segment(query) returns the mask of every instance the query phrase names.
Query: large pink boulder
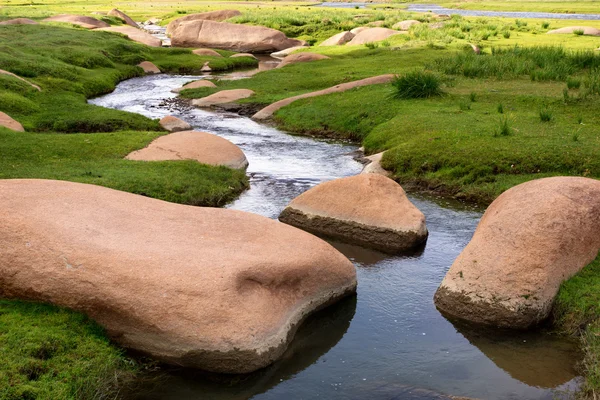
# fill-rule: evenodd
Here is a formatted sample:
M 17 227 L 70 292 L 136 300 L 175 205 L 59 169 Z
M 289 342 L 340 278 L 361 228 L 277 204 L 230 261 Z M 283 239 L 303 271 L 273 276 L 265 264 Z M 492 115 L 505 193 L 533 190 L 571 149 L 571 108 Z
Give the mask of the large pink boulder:
M 135 28 L 139 28 L 138 24 L 131 18 L 126 14 L 115 8 L 108 12 L 107 16 L 112 16 L 120 19 L 128 25 L 133 27 Z
M 0 112 L 0 126 L 11 130 L 20 132 L 24 132 L 24 129 L 22 125 L 7 114 L 3 112 Z
M 281 32 L 277 30 L 260 26 L 253 26 L 203 20 L 181 22 L 171 33 L 172 46 L 181 47 L 204 47 L 231 50 L 239 52 L 273 52 L 296 46 L 302 46 L 304 42 L 294 39 L 289 39 Z
M 387 39 L 392 36 L 407 32 L 402 32 L 386 28 L 377 27 L 375 28 L 370 28 L 360 31 L 351 41 L 346 44 L 351 45 L 363 45 L 367 43 L 382 41 Z
M 64 14 L 47 18 L 42 21 L 47 22 L 61 22 L 68 23 L 82 27 L 88 29 L 107 28 L 111 26 L 107 23 L 88 16 L 74 15 Z
M 37 21 L 25 18 L 15 18 L 17 19 L 13 19 L 0 22 L 0 25 L 35 25 L 39 23 Z
M 331 46 L 342 45 L 347 43 L 353 39 L 355 35 L 349 31 L 345 31 L 337 34 L 322 42 L 319 46 Z
M 221 22 L 230 18 L 242 15 L 241 11 L 235 10 L 218 10 L 214 11 L 194 14 L 187 15 L 183 17 L 174 20 L 169 23 L 166 30 L 166 34 L 170 36 L 175 29 L 183 22 L 206 20 Z
M 214 105 L 221 104 L 231 103 L 243 99 L 248 98 L 255 94 L 255 92 L 251 90 L 247 89 L 233 89 L 229 90 L 223 90 L 202 98 L 192 100 L 192 105 L 199 107 L 210 107 Z
M 291 64 L 302 63 L 324 60 L 330 59 L 330 57 L 324 55 L 313 53 L 307 52 L 298 53 L 289 55 L 285 57 L 282 61 L 276 68 L 281 68 Z
M 535 325 L 547 318 L 551 310 L 552 304 L 561 284 L 596 258 L 600 248 L 600 180 L 576 177 L 556 177 L 531 181 L 511 188 L 496 199 L 485 212 L 471 241 L 450 268 L 435 295 L 436 307 L 449 315 L 474 322 L 509 328 L 527 328 Z
M 428 235 L 424 215 L 410 202 L 401 186 L 394 181 L 382 175 L 372 174 L 361 174 L 319 184 L 296 198 L 285 208 L 279 217 L 280 221 L 306 230 L 310 232 L 346 242 L 393 253 L 405 251 L 415 247 L 424 242 Z
M 126 156 L 127 159 L 142 161 L 195 160 L 201 163 L 216 166 L 223 166 L 235 169 L 244 169 L 248 166 L 248 162 L 244 153 L 239 147 L 226 139 L 209 133 L 188 130 L 174 133 L 160 137 L 153 141 L 145 148 L 133 152 Z
M 115 26 L 113 27 L 97 29 L 100 31 L 115 32 L 127 36 L 131 40 L 152 47 L 162 47 L 162 41 L 148 33 L 139 29 L 128 26 Z
M 290 344 L 298 327 L 308 315 L 355 291 L 356 276 L 353 264 L 327 243 L 302 231 L 255 214 L 231 210 L 180 205 L 96 186 L 60 181 L 30 180 L 1 180 L 0 186 L 0 297 L 52 303 L 85 313 L 104 327 L 112 341 L 171 364 L 225 373 L 246 373 L 265 367 L 279 358 Z
M 137 65 L 137 66 L 143 69 L 145 74 L 151 74 L 149 75 L 155 74 L 159 74 L 163 72 L 153 63 L 148 61 L 144 61 Z

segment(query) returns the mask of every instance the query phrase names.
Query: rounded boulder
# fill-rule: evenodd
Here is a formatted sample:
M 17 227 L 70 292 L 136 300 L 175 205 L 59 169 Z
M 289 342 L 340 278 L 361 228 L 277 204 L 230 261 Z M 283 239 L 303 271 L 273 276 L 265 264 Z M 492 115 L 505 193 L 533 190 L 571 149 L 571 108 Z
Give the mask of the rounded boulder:
M 313 53 L 305 52 L 301 52 L 303 53 L 298 53 L 289 55 L 285 57 L 282 61 L 276 68 L 281 68 L 291 64 L 310 62 L 330 59 L 330 57 L 324 55 Z

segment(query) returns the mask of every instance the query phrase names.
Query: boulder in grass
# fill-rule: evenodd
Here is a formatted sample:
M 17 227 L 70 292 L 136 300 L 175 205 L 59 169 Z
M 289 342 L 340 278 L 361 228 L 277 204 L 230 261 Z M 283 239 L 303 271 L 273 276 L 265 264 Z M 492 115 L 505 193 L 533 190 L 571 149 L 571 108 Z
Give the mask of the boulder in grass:
M 207 56 L 218 57 L 222 57 L 222 55 L 215 51 L 211 49 L 202 48 L 200 49 L 196 49 L 192 51 L 192 53 L 201 56 Z
M 255 214 L 232 210 L 181 205 L 92 185 L 60 181 L 30 180 L 1 180 L 0 185 L 0 297 L 46 302 L 84 313 L 104 327 L 108 336 L 116 343 L 170 364 L 222 373 L 248 373 L 267 366 L 281 357 L 307 316 L 356 291 L 356 272 L 352 263 L 329 244 L 305 232 Z
M 258 60 L 258 58 L 254 55 L 250 53 L 238 53 L 231 55 L 230 58 L 247 57 L 254 58 L 252 59 Z
M 13 19 L 0 22 L 0 25 L 34 25 L 39 24 L 37 21 L 25 18 L 15 18 L 17 19 Z
M 173 116 L 166 116 L 159 121 L 159 125 L 169 132 L 189 131 L 193 127 L 188 123 L 180 119 Z
M 241 11 L 235 10 L 218 10 L 216 11 L 206 12 L 187 15 L 183 17 L 175 19 L 168 24 L 166 30 L 166 34 L 170 36 L 172 33 L 181 23 L 193 21 L 209 20 L 212 21 L 221 22 L 230 18 L 242 15 Z
M 483 216 L 471 241 L 450 268 L 435 295 L 435 304 L 443 312 L 451 316 L 477 323 L 501 327 L 524 329 L 534 326 L 548 317 L 555 297 L 561 284 L 590 263 L 596 258 L 600 249 L 600 180 L 576 177 L 555 177 L 530 181 L 507 190 L 492 203 Z
M 578 31 L 583 33 L 583 35 L 600 36 L 600 29 L 594 27 L 584 26 L 572 26 L 568 27 L 565 27 L 547 32 L 547 34 L 573 34 Z
M 330 59 L 331 58 L 324 55 L 313 53 L 305 52 L 301 52 L 303 53 L 298 53 L 289 55 L 285 57 L 282 61 L 276 68 L 281 68 L 291 64 L 310 62 Z
M 131 18 L 126 14 L 115 8 L 108 12 L 107 16 L 112 16 L 122 20 L 123 21 L 128 25 L 133 27 L 135 28 L 139 28 L 138 24 Z
M 345 31 L 337 34 L 331 37 L 320 44 L 319 46 L 330 46 L 343 45 L 349 42 L 353 39 L 355 35 L 349 31 Z
M 235 102 L 235 101 L 247 98 L 252 96 L 255 92 L 251 90 L 247 89 L 233 89 L 229 90 L 223 90 L 203 98 L 193 100 L 192 105 L 199 107 L 210 107 L 217 104 L 222 104 Z
M 162 47 L 162 41 L 148 33 L 139 29 L 128 26 L 113 26 L 115 27 L 103 28 L 97 30 L 103 31 L 119 33 L 126 36 L 131 40 L 151 47 Z
M 421 24 L 421 22 L 416 20 L 406 20 L 397 23 L 391 27 L 394 29 L 402 31 L 407 31 L 413 26 Z
M 276 58 L 283 58 L 291 54 L 296 51 L 305 49 L 308 47 L 306 46 L 297 46 L 289 48 L 277 52 L 271 53 L 270 56 Z
M 204 47 L 231 50 L 238 52 L 255 52 L 259 53 L 279 51 L 290 47 L 299 46 L 305 43 L 299 40 L 287 38 L 285 34 L 277 30 L 260 26 L 254 26 L 204 20 L 181 22 L 171 33 L 171 41 L 173 46 L 180 47 Z
M 24 132 L 24 129 L 22 125 L 7 114 L 3 112 L 0 112 L 0 126 L 4 127 L 11 130 L 20 132 Z
M 203 79 L 204 80 L 200 80 L 189 83 L 179 88 L 174 89 L 170 92 L 177 93 L 178 93 L 184 90 L 190 89 L 205 88 L 203 87 L 212 88 L 216 88 L 217 86 L 211 81 Z
M 90 29 L 108 28 L 111 26 L 109 24 L 103 21 L 90 17 L 86 16 L 76 15 L 63 14 L 44 19 L 43 22 L 60 22 L 67 23 L 79 26 L 83 28 Z
M 195 160 L 201 163 L 216 166 L 223 166 L 235 169 L 244 169 L 248 166 L 248 162 L 244 153 L 239 147 L 227 140 L 218 136 L 204 132 L 190 131 L 183 131 L 169 134 L 158 138 L 150 143 L 146 148 L 132 152 L 126 158 L 130 160 L 147 161 L 190 160 Z
M 392 36 L 400 34 L 406 34 L 406 32 L 402 32 L 390 29 L 384 28 L 369 28 L 358 33 L 347 45 L 363 45 L 369 43 L 381 41 L 385 40 Z
M 139 64 L 138 63 L 138 67 L 142 68 L 146 74 L 158 74 L 162 73 L 161 71 L 156 65 L 151 62 L 148 61 L 144 61 Z
M 423 243 L 428 235 L 424 215 L 410 202 L 401 186 L 394 181 L 384 176 L 375 174 L 362 174 L 350 177 L 338 179 L 320 184 L 294 199 L 283 211 L 279 217 L 280 221 L 300 228 L 316 234 L 390 253 L 398 253 L 412 249 Z
M 354 35 L 356 35 L 361 32 L 367 30 L 371 28 L 364 26 L 362 27 L 358 27 L 351 30 L 349 31 Z

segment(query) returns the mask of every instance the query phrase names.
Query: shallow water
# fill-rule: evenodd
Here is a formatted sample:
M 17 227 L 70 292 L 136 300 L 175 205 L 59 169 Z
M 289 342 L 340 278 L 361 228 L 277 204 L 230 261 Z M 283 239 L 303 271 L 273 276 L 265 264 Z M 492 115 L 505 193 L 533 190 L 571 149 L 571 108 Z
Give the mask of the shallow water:
M 588 20 L 600 20 L 600 14 L 555 13 L 537 12 L 520 12 L 498 11 L 469 10 L 453 9 L 443 7 L 438 5 L 430 4 L 407 4 L 407 11 L 416 12 L 430 12 L 442 15 L 451 15 L 455 14 L 463 16 L 480 16 L 497 17 L 520 18 L 549 19 Z M 317 5 L 321 7 L 346 8 L 364 8 L 368 5 L 383 5 L 386 3 L 344 2 L 324 2 Z
M 149 374 L 126 396 L 131 399 L 304 399 L 442 399 L 441 393 L 484 399 L 551 399 L 560 392 L 576 387 L 575 363 L 579 358 L 576 344 L 541 333 L 508 333 L 496 330 L 490 331 L 450 322 L 433 307 L 433 294 L 454 259 L 469 241 L 481 215 L 480 210 L 446 200 L 411 195 L 411 199 L 426 215 L 430 236 L 425 247 L 409 255 L 395 257 L 349 245 L 333 244 L 356 264 L 358 276 L 358 295 L 322 311 L 304 324 L 283 359 L 270 367 L 251 375 L 227 377 L 184 370 L 172 370 Z M 290 200 L 320 182 L 359 173 L 362 167 L 354 158 L 357 146 L 290 135 L 233 114 L 211 112 L 172 105 L 164 100 L 175 97 L 170 90 L 199 77 L 159 75 L 134 79 L 121 83 L 113 93 L 91 101 L 98 105 L 135 112 L 154 118 L 175 115 L 190 123 L 197 129 L 217 134 L 230 140 L 242 148 L 250 163 L 251 188 L 228 207 L 275 218 Z

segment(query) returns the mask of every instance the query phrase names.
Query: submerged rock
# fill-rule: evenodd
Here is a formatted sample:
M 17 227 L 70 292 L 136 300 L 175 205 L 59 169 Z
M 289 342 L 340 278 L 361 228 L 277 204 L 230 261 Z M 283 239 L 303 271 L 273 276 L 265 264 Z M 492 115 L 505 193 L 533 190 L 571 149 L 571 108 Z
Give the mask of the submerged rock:
M 245 169 L 249 165 L 245 155 L 241 149 L 230 141 L 219 136 L 204 132 L 192 131 L 182 131 L 159 137 L 151 142 L 146 148 L 135 151 L 125 157 L 130 160 L 147 161 L 190 160 L 195 160 L 201 163 L 216 166 L 224 166 L 235 169 Z
M 1 297 L 48 302 L 85 313 L 105 328 L 109 337 L 118 344 L 171 364 L 224 373 L 246 373 L 268 366 L 283 354 L 303 320 L 312 313 L 356 291 L 356 272 L 351 262 L 325 242 L 309 234 L 261 216 L 240 211 L 179 205 L 92 185 L 59 181 L 29 180 L 2 180 L 0 184 L 0 291 Z
M 188 123 L 180 119 L 173 116 L 166 116 L 159 121 L 160 125 L 166 130 L 170 132 L 188 131 L 192 129 L 192 126 Z
M 548 317 L 552 304 L 561 284 L 595 259 L 600 248 L 600 181 L 592 179 L 575 177 L 556 177 L 530 181 L 507 190 L 492 203 L 483 216 L 471 241 L 455 261 L 435 294 L 435 305 L 445 313 L 468 321 L 509 328 L 530 328 Z
M 135 28 L 139 27 L 137 23 L 131 18 L 126 14 L 115 8 L 108 12 L 107 16 L 113 16 L 120 19 L 126 23 L 126 24 Z
M 195 21 L 186 21 L 179 24 L 171 33 L 172 46 L 181 47 L 204 47 L 231 50 L 241 52 L 273 52 L 296 46 L 300 46 L 304 43 L 299 40 L 287 38 L 284 33 L 277 30 L 260 26 L 254 26 L 202 20 Z
M 317 234 L 390 253 L 402 252 L 413 248 L 424 242 L 428 235 L 424 215 L 410 202 L 401 186 L 385 176 L 374 174 L 362 174 L 356 176 L 338 179 L 320 184 L 294 199 L 284 210 L 279 217 L 281 221 Z
M 207 20 L 220 22 L 243 14 L 237 10 L 218 10 L 216 11 L 201 13 L 191 14 L 174 20 L 170 22 L 167 26 L 166 30 L 166 34 L 169 35 L 183 22 L 196 21 Z
M 138 63 L 138 67 L 142 68 L 146 74 L 158 74 L 162 73 L 161 71 L 156 65 L 151 62 L 148 61 L 144 61 L 139 64 Z
M 20 132 L 24 132 L 24 129 L 22 125 L 7 114 L 3 112 L 0 112 L 0 126 L 4 127 L 11 130 Z
M 346 31 L 337 34 L 333 36 L 322 42 L 319 46 L 333 46 L 346 44 L 354 38 L 355 34 L 352 33 L 348 31 Z M 360 28 L 356 28 L 354 29 L 358 29 Z
M 246 98 L 251 97 L 255 92 L 251 90 L 247 89 L 233 89 L 229 90 L 223 90 L 203 98 L 193 100 L 192 105 L 199 107 L 210 107 L 217 104 L 229 103 Z
M 68 23 L 82 27 L 88 29 L 108 28 L 111 26 L 109 24 L 103 21 L 98 20 L 94 18 L 86 16 L 76 15 L 63 14 L 44 19 L 43 22 L 61 22 Z
M 313 53 L 305 52 L 301 52 L 303 53 L 292 54 L 285 57 L 282 61 L 276 68 L 281 68 L 291 64 L 308 62 L 324 60 L 330 59 L 330 57 L 324 55 Z

